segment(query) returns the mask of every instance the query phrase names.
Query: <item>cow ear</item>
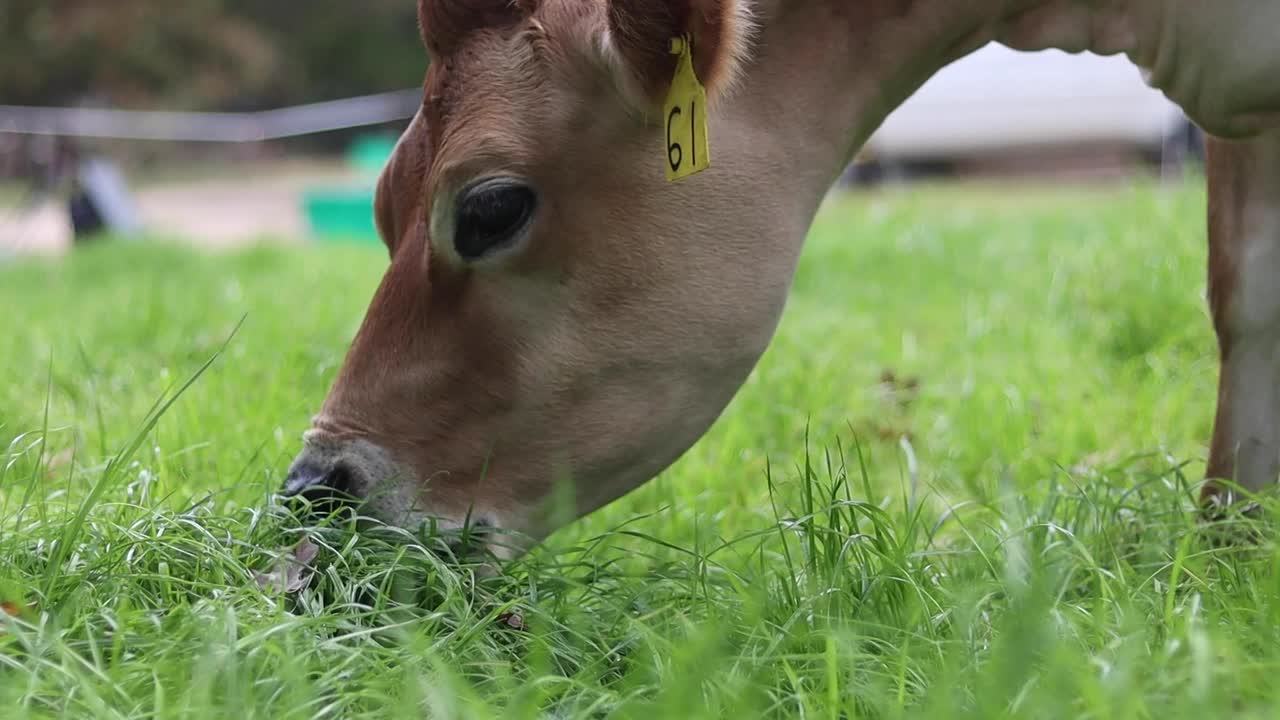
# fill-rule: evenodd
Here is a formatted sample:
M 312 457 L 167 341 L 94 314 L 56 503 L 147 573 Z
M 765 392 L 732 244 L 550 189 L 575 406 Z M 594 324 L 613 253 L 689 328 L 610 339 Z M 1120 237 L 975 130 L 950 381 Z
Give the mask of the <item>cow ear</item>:
M 376 187 L 374 206 L 374 218 L 379 234 L 393 257 L 403 240 L 413 232 L 423 231 L 425 212 L 424 186 L 430 162 L 430 144 L 426 121 L 420 110 L 400 139 L 380 175 Z
M 645 107 L 661 107 L 674 75 L 678 57 L 671 52 L 673 38 L 689 37 L 691 44 L 695 72 L 713 99 L 732 83 L 747 52 L 751 31 L 750 15 L 745 0 L 608 0 L 608 26 L 606 48 L 614 65 L 624 72 L 626 83 Z

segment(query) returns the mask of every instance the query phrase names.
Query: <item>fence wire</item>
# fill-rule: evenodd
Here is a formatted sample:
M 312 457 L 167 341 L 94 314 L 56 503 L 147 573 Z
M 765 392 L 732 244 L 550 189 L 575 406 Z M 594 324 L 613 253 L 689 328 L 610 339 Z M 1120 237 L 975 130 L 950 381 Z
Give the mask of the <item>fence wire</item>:
M 136 111 L 110 109 L 39 107 L 0 105 L 0 133 L 107 139 L 186 142 L 248 143 L 283 139 L 404 120 L 413 117 L 421 103 L 422 90 L 411 89 L 257 112 L 235 113 Z

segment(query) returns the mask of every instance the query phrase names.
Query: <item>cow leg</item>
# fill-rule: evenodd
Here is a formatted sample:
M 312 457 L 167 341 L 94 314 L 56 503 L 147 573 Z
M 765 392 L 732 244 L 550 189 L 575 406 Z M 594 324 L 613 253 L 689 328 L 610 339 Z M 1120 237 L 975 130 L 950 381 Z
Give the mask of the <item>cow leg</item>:
M 1231 504 L 1237 499 L 1225 479 L 1252 493 L 1273 486 L 1280 474 L 1280 131 L 1242 141 L 1209 140 L 1207 170 L 1209 198 L 1209 300 L 1219 344 L 1221 363 L 1218 404 L 1202 501 L 1215 506 Z

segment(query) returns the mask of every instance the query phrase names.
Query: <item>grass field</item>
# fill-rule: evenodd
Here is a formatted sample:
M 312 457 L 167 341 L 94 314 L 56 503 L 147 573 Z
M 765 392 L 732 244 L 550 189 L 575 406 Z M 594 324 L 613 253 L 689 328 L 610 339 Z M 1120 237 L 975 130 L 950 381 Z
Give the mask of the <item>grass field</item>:
M 1031 188 L 937 189 L 833 200 L 817 221 L 780 334 L 749 383 L 713 430 L 671 470 L 633 495 L 569 527 L 494 578 L 440 559 L 410 534 L 353 532 L 343 523 L 308 528 L 272 499 L 311 413 L 318 407 L 386 261 L 378 248 L 264 249 L 216 256 L 160 245 L 103 245 L 68 258 L 0 268 L 0 305 L 8 319 L 0 343 L 0 439 L 9 447 L 0 472 L 0 601 L 0 681 L 2 717 L 468 718 L 472 717 L 797 718 L 1139 718 L 1274 717 L 1280 697 L 1280 562 L 1272 507 L 1252 530 L 1199 526 L 1190 511 L 1201 473 L 1215 398 L 1215 350 L 1204 305 L 1203 193 L 1194 182 L 1184 188 L 1122 187 L 1060 191 Z M 293 593 L 259 589 L 253 575 L 305 536 L 321 547 L 309 587 Z M 227 342 L 225 350 L 183 393 L 176 392 Z

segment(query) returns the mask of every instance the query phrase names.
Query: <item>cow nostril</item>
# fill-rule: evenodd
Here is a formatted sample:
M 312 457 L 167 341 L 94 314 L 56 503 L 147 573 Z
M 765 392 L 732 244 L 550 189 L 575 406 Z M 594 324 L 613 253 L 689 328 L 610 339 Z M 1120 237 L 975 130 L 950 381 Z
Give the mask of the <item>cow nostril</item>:
M 310 491 L 318 489 L 348 493 L 352 486 L 352 474 L 349 468 L 344 465 L 337 465 L 326 470 L 310 464 L 298 464 L 290 469 L 281 489 L 281 493 L 287 497 L 304 495 Z
M 349 467 L 345 465 L 339 464 L 332 469 L 325 480 L 324 485 L 327 488 L 334 494 L 349 496 L 353 485 L 353 474 Z
M 280 493 L 286 497 L 299 499 L 305 503 L 311 511 L 322 515 L 326 515 L 347 506 L 353 498 L 351 494 L 354 484 L 354 476 L 352 470 L 344 464 L 338 464 L 326 469 L 307 463 L 299 463 L 290 469 Z

